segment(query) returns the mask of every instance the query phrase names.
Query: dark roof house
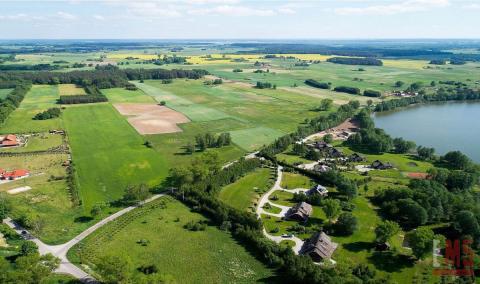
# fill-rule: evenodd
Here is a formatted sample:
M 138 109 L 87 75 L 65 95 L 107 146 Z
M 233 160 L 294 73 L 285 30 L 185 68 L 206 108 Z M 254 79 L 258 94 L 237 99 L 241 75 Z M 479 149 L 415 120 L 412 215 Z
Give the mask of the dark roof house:
M 328 153 L 329 156 L 334 158 L 338 158 L 343 157 L 343 153 L 339 150 L 335 148 L 329 148 Z
M 317 149 L 321 150 L 325 149 L 333 147 L 332 146 L 324 141 L 318 141 L 313 144 L 313 146 Z
M 323 232 L 318 232 L 310 238 L 303 246 L 300 252 L 301 254 L 310 256 L 314 262 L 319 262 L 325 260 L 330 259 L 333 253 L 337 249 L 338 244 L 331 241 L 330 237 Z
M 358 154 L 358 153 L 354 153 L 349 157 L 349 161 L 352 162 L 360 162 L 365 161 L 365 158 Z
M 325 187 L 321 185 L 318 184 L 316 185 L 306 192 L 306 195 L 320 194 L 318 195 L 322 196 L 327 196 L 328 192 L 328 189 Z
M 379 160 L 375 160 L 371 165 L 371 168 L 375 169 L 380 170 L 390 169 L 394 167 L 393 166 L 391 163 L 387 162 L 383 162 Z
M 285 216 L 286 219 L 294 220 L 303 222 L 307 221 L 309 217 L 312 213 L 313 209 L 311 205 L 305 202 L 300 202 L 288 210 L 288 211 Z

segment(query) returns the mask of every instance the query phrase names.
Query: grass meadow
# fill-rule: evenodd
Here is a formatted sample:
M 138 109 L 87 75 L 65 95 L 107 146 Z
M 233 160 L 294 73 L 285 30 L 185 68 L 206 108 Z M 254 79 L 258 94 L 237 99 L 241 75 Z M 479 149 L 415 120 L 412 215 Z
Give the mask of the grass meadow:
M 120 88 L 114 88 L 110 89 L 105 89 L 101 92 L 108 98 L 109 102 L 114 103 L 156 103 L 156 101 L 151 97 L 147 95 L 141 90 L 132 91 Z
M 162 181 L 168 172 L 168 165 L 162 155 L 143 145 L 144 140 L 110 104 L 98 104 L 94 105 L 67 108 L 63 114 L 66 128 L 69 136 L 69 142 L 71 146 L 73 159 L 77 173 L 81 196 L 84 208 L 88 209 L 97 202 L 113 201 L 121 197 L 126 186 L 142 183 L 152 186 Z
M 240 210 L 246 210 L 252 207 L 259 195 L 268 190 L 274 180 L 274 176 L 271 169 L 265 168 L 258 169 L 254 172 L 247 175 L 236 181 L 236 182 L 224 187 L 219 194 L 219 199 L 228 204 Z
M 80 87 L 78 87 L 74 84 L 60 84 L 59 86 L 58 84 L 59 94 L 62 96 L 80 95 L 84 95 L 86 94 L 84 89 Z
M 204 217 L 196 213 L 191 212 L 189 208 L 170 197 L 164 197 L 146 206 L 131 212 L 110 223 L 93 234 L 69 252 L 69 258 L 74 261 L 81 259 L 94 269 L 99 257 L 107 255 L 119 255 L 131 259 L 134 269 L 133 273 L 140 273 L 135 269 L 143 265 L 154 265 L 159 268 L 160 273 L 170 275 L 178 283 L 251 283 L 267 279 L 273 276 L 272 272 L 232 239 L 228 233 L 208 225 L 204 231 L 191 231 L 183 227 L 188 222 L 205 221 Z M 140 240 L 145 240 L 148 244 L 144 246 L 137 243 Z
M 0 89 L 0 99 L 2 99 L 6 98 L 7 95 L 10 94 L 13 89 Z
M 58 118 L 47 120 L 33 120 L 33 118 L 36 114 L 46 110 L 52 107 L 57 107 L 56 102 L 59 96 L 58 87 L 49 85 L 33 85 L 31 90 L 29 91 L 19 107 L 11 114 L 0 128 L 0 133 L 20 133 L 43 132 L 47 132 L 52 129 L 63 129 L 62 119 Z

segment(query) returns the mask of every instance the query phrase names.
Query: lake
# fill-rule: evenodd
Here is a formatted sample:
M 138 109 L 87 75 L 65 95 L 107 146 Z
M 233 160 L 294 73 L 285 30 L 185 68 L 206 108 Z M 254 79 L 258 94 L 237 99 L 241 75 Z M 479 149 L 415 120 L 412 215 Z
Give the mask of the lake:
M 447 103 L 439 103 L 418 105 L 400 109 L 390 112 L 376 113 L 373 117 L 377 128 L 382 128 L 393 137 L 402 137 L 405 139 L 414 141 L 418 145 L 434 147 L 437 154 L 444 154 L 449 151 L 455 150 L 459 150 L 466 154 L 475 162 L 480 163 L 480 102 L 451 102 Z

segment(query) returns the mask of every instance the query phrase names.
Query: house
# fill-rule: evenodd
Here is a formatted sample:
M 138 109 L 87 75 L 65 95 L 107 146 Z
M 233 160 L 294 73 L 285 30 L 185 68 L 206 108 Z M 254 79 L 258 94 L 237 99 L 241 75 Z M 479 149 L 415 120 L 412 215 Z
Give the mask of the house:
M 386 162 L 385 163 L 379 160 L 375 160 L 371 165 L 371 168 L 379 170 L 392 169 L 393 167 L 392 163 Z
M 300 252 L 301 254 L 310 256 L 314 262 L 321 262 L 322 260 L 326 260 L 330 259 L 332 255 L 337 248 L 338 244 L 331 241 L 330 237 L 323 232 L 318 232 L 310 238 L 303 246 Z
M 24 169 L 15 169 L 17 170 L 10 171 L 6 171 L 1 175 L 1 179 L 6 180 L 16 180 L 22 178 L 28 177 L 30 175 L 29 171 L 28 171 Z
M 343 157 L 343 153 L 339 150 L 335 148 L 329 148 L 328 153 L 329 156 L 333 158 L 338 158 Z
M 289 209 L 285 216 L 286 219 L 295 220 L 303 222 L 307 221 L 308 219 L 312 213 L 313 209 L 311 205 L 305 202 L 301 202 Z
M 322 150 L 330 148 L 332 148 L 332 146 L 324 141 L 318 141 L 313 144 L 313 147 L 317 149 Z
M 327 196 L 328 192 L 328 189 L 325 187 L 321 185 L 318 184 L 316 185 L 310 189 L 311 190 L 306 191 L 306 195 L 309 195 L 318 194 L 323 197 Z
M 9 147 L 18 146 L 19 144 L 16 135 L 10 134 L 9 134 L 4 137 L 3 138 L 0 142 L 0 147 Z
M 349 158 L 349 161 L 352 162 L 361 162 L 365 161 L 365 158 L 361 156 L 357 153 L 353 153 Z
M 331 169 L 330 167 L 324 164 L 318 163 L 320 164 L 316 164 L 313 169 L 314 171 L 322 173 L 330 171 Z

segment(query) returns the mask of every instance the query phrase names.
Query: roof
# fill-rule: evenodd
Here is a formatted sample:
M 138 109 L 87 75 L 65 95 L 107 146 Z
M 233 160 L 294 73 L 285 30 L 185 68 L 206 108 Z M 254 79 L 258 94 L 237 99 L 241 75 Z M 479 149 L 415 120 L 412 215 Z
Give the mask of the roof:
M 319 255 L 323 259 L 330 259 L 333 253 L 337 249 L 338 244 L 331 241 L 330 237 L 323 232 L 318 232 L 310 238 L 305 245 L 304 249 L 301 251 L 305 254 L 315 253 Z
M 16 169 L 18 170 L 9 171 L 11 172 L 6 172 L 3 174 L 4 178 L 17 178 L 21 177 L 26 176 L 29 174 L 29 171 L 24 169 Z
M 7 140 L 12 141 L 16 141 L 16 135 L 11 134 L 7 134 L 9 135 L 5 136 L 3 140 L 5 141 Z
M 18 145 L 18 144 L 17 140 L 16 135 L 10 134 L 6 136 L 5 136 L 1 142 L 1 145 L 8 146 L 13 146 Z
M 307 195 L 313 194 L 315 193 L 324 194 L 328 193 L 328 189 L 325 187 L 319 184 L 318 184 L 314 186 L 309 190 L 307 191 Z
M 297 204 L 290 209 L 288 214 L 289 216 L 293 214 L 299 214 L 305 217 L 309 217 L 311 214 L 313 210 L 312 206 L 309 204 L 305 202 L 301 202 Z

